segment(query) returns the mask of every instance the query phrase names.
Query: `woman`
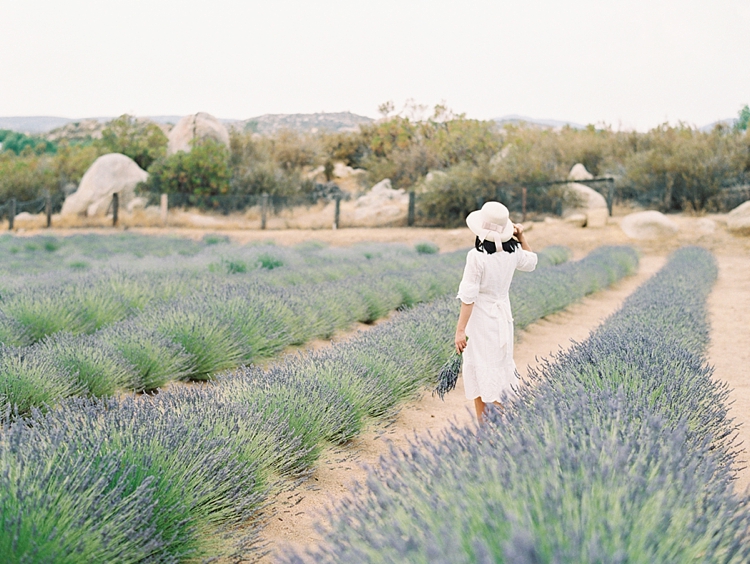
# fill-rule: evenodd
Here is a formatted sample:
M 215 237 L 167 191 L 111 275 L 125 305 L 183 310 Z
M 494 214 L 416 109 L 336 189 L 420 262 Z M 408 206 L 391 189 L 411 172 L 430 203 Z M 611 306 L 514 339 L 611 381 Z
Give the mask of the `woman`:
M 478 421 L 482 423 L 486 403 L 493 403 L 502 407 L 501 401 L 512 393 L 518 381 L 513 355 L 513 323 L 508 292 L 515 270 L 533 271 L 537 263 L 537 255 L 531 251 L 523 232 L 523 226 L 510 222 L 508 209 L 499 202 L 486 202 L 482 208 L 469 214 L 466 221 L 469 228 L 476 235 L 475 248 L 469 251 L 465 269 L 457 297 L 462 303 L 455 336 L 455 345 L 458 353 L 463 354 L 463 380 L 467 399 L 474 399 Z

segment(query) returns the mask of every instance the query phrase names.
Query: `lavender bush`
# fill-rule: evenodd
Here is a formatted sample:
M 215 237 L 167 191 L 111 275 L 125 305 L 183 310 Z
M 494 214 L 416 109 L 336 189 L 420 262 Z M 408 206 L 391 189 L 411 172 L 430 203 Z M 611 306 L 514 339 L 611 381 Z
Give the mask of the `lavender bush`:
M 13 413 L 26 413 L 34 406 L 53 405 L 64 398 L 83 393 L 85 389 L 70 372 L 66 369 L 52 356 L 45 354 L 41 351 L 27 348 L 8 347 L 0 345 L 0 415 L 7 416 Z
M 185 350 L 183 346 L 158 333 L 130 320 L 125 323 L 113 325 L 96 334 L 95 340 L 110 346 L 119 352 L 132 369 L 134 378 L 132 386 L 135 391 L 151 391 L 161 387 L 170 381 L 185 379 L 197 370 L 194 357 Z

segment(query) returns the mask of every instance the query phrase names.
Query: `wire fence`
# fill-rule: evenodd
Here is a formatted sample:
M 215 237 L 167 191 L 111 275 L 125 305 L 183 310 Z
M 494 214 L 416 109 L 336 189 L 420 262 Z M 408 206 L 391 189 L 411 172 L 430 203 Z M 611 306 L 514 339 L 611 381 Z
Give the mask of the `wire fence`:
M 16 217 L 20 214 L 25 212 L 35 216 L 41 213 L 46 213 L 46 226 L 50 228 L 51 224 L 52 215 L 59 212 L 62 208 L 64 200 L 64 196 L 59 194 L 47 195 L 28 201 L 19 201 L 13 198 L 0 205 L 0 220 L 7 219 L 9 223 L 9 229 L 13 230 Z
M 168 210 L 195 208 L 199 210 L 227 215 L 247 212 L 255 208 L 260 219 L 260 229 L 266 229 L 269 218 L 280 215 L 286 210 L 298 210 L 315 206 L 332 204 L 330 224 L 334 228 L 341 226 L 341 203 L 351 200 L 353 196 L 332 183 L 316 185 L 312 192 L 290 196 L 268 194 L 232 194 L 210 195 L 177 193 L 167 194 L 148 193 L 141 196 L 145 201 L 140 202 L 143 207 L 159 207 L 162 223 L 166 226 Z M 54 194 L 27 201 L 9 200 L 0 206 L 0 219 L 8 219 L 9 229 L 13 229 L 18 215 L 24 212 L 34 215 L 46 212 L 46 227 L 52 227 L 52 215 L 61 211 L 64 198 L 63 194 Z M 406 225 L 411 226 L 439 226 L 447 224 L 444 218 L 439 218 L 430 212 L 429 195 L 418 194 L 413 191 L 395 195 L 393 200 L 383 202 L 396 208 L 406 206 Z M 535 184 L 498 186 L 496 193 L 490 197 L 476 196 L 476 206 L 481 207 L 486 200 L 493 199 L 505 202 L 511 212 L 525 220 L 527 211 L 539 211 L 532 202 L 531 210 L 527 198 L 527 190 L 555 184 L 564 184 L 570 181 L 553 181 Z M 121 215 L 121 202 L 118 194 L 114 194 L 104 215 L 112 218 L 112 225 L 116 226 Z M 612 187 L 612 180 L 608 178 L 581 181 L 592 185 L 605 183 Z M 551 205 L 556 209 L 542 210 L 553 213 L 562 213 L 562 200 Z M 611 212 L 613 190 L 609 189 L 604 194 Z M 352 225 L 352 219 L 347 217 L 347 224 Z M 403 210 L 398 215 L 403 220 Z M 518 198 L 510 195 L 518 193 Z
M 272 218 L 281 216 L 285 211 L 298 212 L 323 204 L 324 214 L 330 214 L 327 225 L 336 228 L 342 225 L 342 203 L 356 197 L 340 190 L 334 183 L 316 185 L 312 192 L 290 196 L 263 194 L 232 194 L 212 195 L 190 194 L 142 194 L 141 206 L 160 209 L 161 225 L 167 226 L 168 210 L 184 210 L 195 209 L 226 215 L 251 212 L 261 229 L 265 229 Z M 492 199 L 503 202 L 517 220 L 525 221 L 528 214 L 548 213 L 561 215 L 566 202 L 563 197 L 548 198 L 540 203 L 538 194 L 547 192 L 545 188 L 574 182 L 588 185 L 605 198 L 610 216 L 617 196 L 614 179 L 609 176 L 585 180 L 572 181 L 568 179 L 535 183 L 498 185 L 494 193 L 470 196 L 471 201 L 464 203 L 464 207 L 475 209 Z M 401 210 L 392 218 L 386 218 L 383 224 L 428 227 L 457 225 L 463 221 L 463 209 L 453 209 L 454 216 L 433 213 L 443 203 L 434 200 L 434 195 L 417 193 L 411 191 L 397 196 L 386 204 Z M 46 213 L 46 227 L 52 226 L 52 215 L 60 212 L 65 198 L 63 194 L 53 194 L 27 201 L 9 200 L 0 205 L 0 220 L 8 219 L 9 229 L 14 229 L 15 221 L 23 211 L 33 215 Z M 728 188 L 722 192 L 720 205 L 725 209 L 731 209 L 750 199 L 750 184 Z M 118 194 L 114 194 L 105 215 L 112 218 L 112 224 L 116 226 L 121 215 L 121 203 Z M 357 224 L 357 204 L 346 207 L 343 223 L 347 226 L 374 226 L 367 223 Z

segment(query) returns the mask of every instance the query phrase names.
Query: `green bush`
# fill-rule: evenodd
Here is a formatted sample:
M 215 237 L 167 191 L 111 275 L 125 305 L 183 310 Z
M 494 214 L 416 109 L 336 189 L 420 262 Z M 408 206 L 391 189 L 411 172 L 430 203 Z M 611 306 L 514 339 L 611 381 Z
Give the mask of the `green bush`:
M 131 158 L 144 170 L 148 169 L 155 160 L 165 157 L 168 141 L 167 136 L 157 124 L 151 122 L 139 120 L 132 116 L 125 114 L 109 122 L 102 132 L 102 138 L 96 143 L 108 152 L 121 153 Z
M 69 333 L 62 332 L 47 337 L 35 347 L 41 354 L 53 359 L 64 369 L 73 376 L 85 391 L 85 395 L 100 397 L 110 396 L 127 389 L 134 389 L 136 385 L 133 368 L 116 349 L 102 341 L 90 336 L 82 336 L 76 337 Z
M 14 411 L 20 414 L 28 413 L 32 408 L 54 405 L 64 398 L 82 393 L 83 388 L 76 378 L 53 357 L 40 350 L 0 346 L 0 415 L 5 416 Z
M 415 250 L 420 254 L 434 254 L 439 252 L 439 247 L 435 244 L 431 242 L 420 242 L 415 245 Z
M 144 186 L 145 190 L 155 193 L 184 194 L 189 196 L 189 202 L 194 205 L 203 205 L 210 200 L 210 197 L 229 193 L 231 173 L 229 162 L 229 151 L 225 145 L 212 139 L 194 140 L 190 152 L 180 151 L 173 155 L 156 160 L 149 169 L 149 177 Z
M 132 387 L 137 391 L 151 391 L 162 387 L 170 381 L 184 379 L 196 371 L 194 357 L 185 351 L 183 346 L 152 330 L 146 329 L 138 323 L 132 321 L 111 326 L 95 335 L 98 340 L 115 349 L 132 368 L 134 376 Z
M 11 151 L 17 155 L 19 155 L 27 149 L 35 154 L 52 153 L 56 152 L 57 146 L 52 142 L 40 137 L 28 135 L 8 130 L 0 130 L 0 142 L 2 145 L 2 151 Z

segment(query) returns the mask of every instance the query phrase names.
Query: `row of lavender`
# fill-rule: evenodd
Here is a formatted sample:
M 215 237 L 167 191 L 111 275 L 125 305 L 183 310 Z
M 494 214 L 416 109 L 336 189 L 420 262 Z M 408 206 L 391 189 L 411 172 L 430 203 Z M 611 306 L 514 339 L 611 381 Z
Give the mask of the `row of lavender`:
M 231 553 L 251 558 L 263 552 L 257 541 L 269 495 L 289 478 L 304 476 L 313 465 L 321 448 L 330 442 L 343 443 L 358 433 L 367 418 L 393 413 L 399 404 L 429 383 L 450 350 L 457 309 L 455 300 L 445 298 L 406 311 L 352 340 L 308 356 L 290 357 L 267 370 L 244 368 L 224 375 L 208 385 L 171 387 L 157 395 L 103 400 L 73 398 L 46 413 L 34 412 L 28 417 L 8 423 L 0 439 L 0 552 L 11 562 L 175 562 Z M 551 284 L 564 283 L 571 277 L 587 281 L 570 296 L 571 301 L 599 287 L 603 272 L 611 283 L 636 269 L 638 258 L 631 248 L 602 248 L 583 260 L 548 269 L 517 279 L 539 300 Z M 246 534 L 239 544 L 229 543 L 222 535 L 241 523 Z
M 438 441 L 418 440 L 407 452 L 395 452 L 331 521 L 331 532 L 317 550 L 284 556 L 284 563 L 333 562 L 489 563 L 704 562 L 741 563 L 750 561 L 750 511 L 746 499 L 732 492 L 733 424 L 726 411 L 727 387 L 715 381 L 704 357 L 709 337 L 705 303 L 717 273 L 712 255 L 700 248 L 686 248 L 675 253 L 665 268 L 639 290 L 587 340 L 548 362 L 535 377 L 535 385 L 523 389 L 518 400 L 479 431 L 456 427 Z
M 434 265 L 458 268 L 463 260 L 459 252 L 439 255 L 422 255 L 404 245 L 367 245 L 355 249 L 309 248 L 285 248 L 270 246 L 208 246 L 200 254 L 190 257 L 176 256 L 135 258 L 130 255 L 117 255 L 91 272 L 79 273 L 52 269 L 41 274 L 29 275 L 20 270 L 20 274 L 0 277 L 0 342 L 10 345 L 21 346 L 31 344 L 59 331 L 67 331 L 74 334 L 89 334 L 112 324 L 134 316 L 150 307 L 179 298 L 197 300 L 205 293 L 225 285 L 256 285 L 266 289 L 325 283 L 363 276 L 377 277 L 390 272 L 409 272 Z M 170 239 L 163 243 L 169 249 Z M 143 243 L 139 238 L 133 244 Z
M 128 390 L 152 390 L 179 379 L 204 380 L 221 371 L 272 356 L 289 345 L 302 344 L 313 338 L 326 338 L 356 322 L 371 322 L 398 308 L 432 300 L 452 290 L 457 284 L 463 252 L 422 258 L 393 246 L 384 246 L 384 260 L 347 257 L 332 267 L 317 269 L 317 279 L 303 267 L 284 269 L 273 279 L 270 275 L 240 276 L 222 279 L 190 272 L 158 277 L 112 272 L 98 274 L 72 285 L 57 280 L 43 292 L 28 287 L 4 297 L 0 314 L 0 358 L 0 410 L 14 409 L 23 414 L 36 405 L 53 404 L 63 398 L 78 395 L 104 397 Z M 540 254 L 544 262 L 551 265 L 568 257 L 555 246 Z M 25 346 L 9 346 L 30 335 L 38 342 Z M 306 273 L 308 278 L 324 281 L 305 283 L 297 277 Z M 99 328 L 92 336 L 85 333 L 86 327 Z

